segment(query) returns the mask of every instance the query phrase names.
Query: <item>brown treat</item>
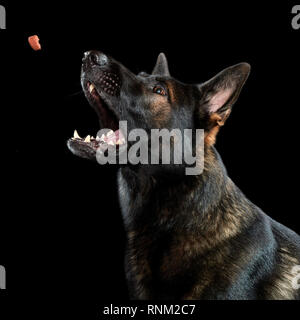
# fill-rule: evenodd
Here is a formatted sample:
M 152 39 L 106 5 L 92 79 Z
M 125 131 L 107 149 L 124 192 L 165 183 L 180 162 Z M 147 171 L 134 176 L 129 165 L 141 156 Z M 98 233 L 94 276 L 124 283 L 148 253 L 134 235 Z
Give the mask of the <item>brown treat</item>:
M 34 36 L 30 36 L 28 39 L 28 41 L 32 49 L 36 51 L 41 50 L 41 46 L 39 42 L 39 37 L 37 35 L 33 35 Z

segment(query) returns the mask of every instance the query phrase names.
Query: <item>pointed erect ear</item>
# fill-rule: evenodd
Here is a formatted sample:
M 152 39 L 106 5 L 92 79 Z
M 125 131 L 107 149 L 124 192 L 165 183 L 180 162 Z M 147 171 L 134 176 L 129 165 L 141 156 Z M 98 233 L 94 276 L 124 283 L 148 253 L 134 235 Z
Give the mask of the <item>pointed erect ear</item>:
M 224 70 L 208 81 L 198 86 L 201 93 L 200 108 L 200 112 L 207 120 L 207 131 L 205 140 L 207 144 L 214 144 L 217 133 L 220 127 L 224 124 L 230 113 L 233 105 L 236 101 L 246 80 L 250 72 L 250 65 L 246 63 L 240 63 Z
M 152 72 L 152 76 L 153 75 L 170 76 L 167 59 L 164 53 L 160 53 L 157 59 L 156 65 L 155 66 Z

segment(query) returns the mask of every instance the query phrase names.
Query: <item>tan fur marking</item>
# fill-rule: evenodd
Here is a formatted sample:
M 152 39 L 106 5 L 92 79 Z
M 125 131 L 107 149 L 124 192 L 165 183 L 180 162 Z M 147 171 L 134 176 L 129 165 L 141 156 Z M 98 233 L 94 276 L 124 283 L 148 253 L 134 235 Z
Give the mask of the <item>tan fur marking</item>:
M 214 145 L 216 141 L 216 137 L 219 131 L 220 127 L 224 125 L 231 111 L 229 108 L 224 114 L 225 115 L 221 116 L 220 115 L 216 113 L 212 113 L 210 116 L 210 120 L 209 120 L 211 128 L 205 135 L 205 144 L 209 146 L 210 146 Z
M 269 293 L 268 299 L 289 300 L 294 299 L 297 294 L 297 290 L 292 287 L 292 281 L 295 276 L 296 275 L 292 273 L 292 269 L 295 265 L 299 265 L 300 263 L 291 253 L 288 248 L 281 247 L 279 250 L 280 259 L 279 264 L 279 271 L 272 277 L 271 282 L 266 291 Z
M 205 134 L 205 140 L 204 140 L 206 145 L 210 146 L 214 145 L 216 141 L 216 137 L 218 132 L 220 128 L 220 127 L 221 126 L 217 125 L 213 127 L 209 132 Z
M 157 95 L 152 101 L 151 106 L 151 110 L 153 114 L 153 118 L 154 118 L 158 125 L 158 127 L 161 127 L 162 126 L 169 120 L 171 112 L 171 108 L 170 104 L 166 101 L 165 97 Z

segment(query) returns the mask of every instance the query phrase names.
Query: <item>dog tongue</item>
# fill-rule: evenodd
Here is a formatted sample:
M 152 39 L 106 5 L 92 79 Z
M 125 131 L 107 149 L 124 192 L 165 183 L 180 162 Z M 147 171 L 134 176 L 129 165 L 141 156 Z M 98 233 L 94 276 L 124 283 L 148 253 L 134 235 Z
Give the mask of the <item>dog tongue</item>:
M 108 143 L 111 142 L 115 144 L 120 140 L 124 139 L 124 137 L 121 131 L 119 129 L 110 134 L 105 137 L 105 141 Z
M 116 140 L 120 140 L 119 139 L 122 134 L 120 130 L 119 129 L 114 132 L 116 139 Z

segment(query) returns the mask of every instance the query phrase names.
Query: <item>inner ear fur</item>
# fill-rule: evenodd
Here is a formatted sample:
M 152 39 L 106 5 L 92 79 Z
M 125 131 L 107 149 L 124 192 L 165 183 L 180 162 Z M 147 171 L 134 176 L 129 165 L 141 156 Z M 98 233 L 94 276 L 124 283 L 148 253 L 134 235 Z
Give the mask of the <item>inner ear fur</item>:
M 231 112 L 232 108 L 238 97 L 244 84 L 247 79 L 250 72 L 250 65 L 246 63 L 240 63 L 224 70 L 205 83 L 199 86 L 199 89 L 201 93 L 201 100 L 200 105 L 201 111 L 205 113 L 207 118 L 205 138 L 205 143 L 208 145 L 212 145 L 216 142 L 216 137 L 220 127 L 224 125 Z

